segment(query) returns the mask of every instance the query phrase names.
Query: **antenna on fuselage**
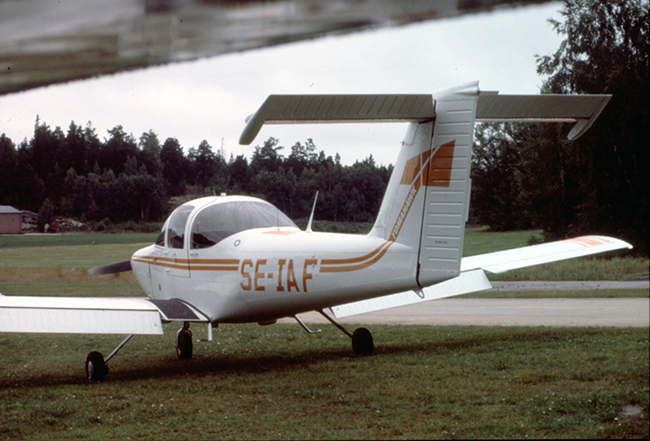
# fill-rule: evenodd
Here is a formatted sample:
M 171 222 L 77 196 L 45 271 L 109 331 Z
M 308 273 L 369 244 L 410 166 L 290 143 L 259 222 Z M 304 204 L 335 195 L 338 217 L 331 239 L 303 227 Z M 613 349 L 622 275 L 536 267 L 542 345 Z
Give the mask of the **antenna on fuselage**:
M 312 232 L 312 225 L 315 209 L 318 197 L 319 192 L 317 190 L 315 197 L 312 210 L 310 216 L 308 223 L 308 224 L 305 231 L 308 232 Z

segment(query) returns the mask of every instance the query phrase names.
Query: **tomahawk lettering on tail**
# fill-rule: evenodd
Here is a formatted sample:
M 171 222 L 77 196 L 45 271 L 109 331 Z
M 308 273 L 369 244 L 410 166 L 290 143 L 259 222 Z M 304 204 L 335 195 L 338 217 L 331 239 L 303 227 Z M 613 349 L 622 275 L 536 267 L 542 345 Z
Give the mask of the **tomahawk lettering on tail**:
M 0 332 L 43 332 L 153 334 L 162 332 L 162 321 L 176 321 L 184 323 L 177 335 L 177 356 L 183 360 L 192 357 L 191 322 L 207 323 L 210 341 L 213 328 L 222 323 L 256 322 L 266 325 L 285 317 L 293 317 L 306 328 L 296 315 L 316 310 L 351 337 L 355 354 L 372 355 L 375 346 L 369 330 L 361 328 L 350 334 L 330 316 L 340 317 L 489 289 L 486 272 L 496 273 L 554 261 L 632 247 L 615 238 L 592 236 L 463 258 L 463 240 L 469 205 L 473 130 L 476 121 L 571 121 L 576 123 L 568 136 L 573 139 L 585 132 L 605 106 L 610 95 L 568 96 L 511 96 L 480 92 L 476 82 L 428 95 L 270 95 L 257 112 L 250 117 L 239 142 L 249 145 L 264 124 L 283 123 L 398 121 L 410 122 L 375 224 L 368 235 L 350 235 L 299 230 L 292 221 L 267 202 L 245 196 L 221 196 L 193 200 L 177 208 L 166 221 L 156 244 L 136 251 L 130 260 L 89 270 L 95 275 L 133 270 L 147 297 L 130 299 L 26 297 L 0 296 Z M 107 372 L 106 362 L 131 338 L 131 334 L 106 358 L 93 351 L 85 363 L 89 380 L 102 380 Z

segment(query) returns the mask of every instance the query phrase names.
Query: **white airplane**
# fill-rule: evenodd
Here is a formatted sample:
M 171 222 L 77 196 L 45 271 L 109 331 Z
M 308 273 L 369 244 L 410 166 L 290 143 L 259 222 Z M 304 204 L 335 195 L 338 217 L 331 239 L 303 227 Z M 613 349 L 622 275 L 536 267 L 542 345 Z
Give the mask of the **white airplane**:
M 222 196 L 197 199 L 181 205 L 168 217 L 155 244 L 134 252 L 132 260 L 89 270 L 92 275 L 132 270 L 148 298 L 80 298 L 0 296 L 0 332 L 73 333 L 107 333 L 129 335 L 106 359 L 98 352 L 90 352 L 85 363 L 88 381 L 103 380 L 108 371 L 107 363 L 134 334 L 163 334 L 162 322 L 178 321 L 184 323 L 177 334 L 176 351 L 179 359 L 190 359 L 193 349 L 190 322 L 207 323 L 208 340 L 212 340 L 212 329 L 222 323 L 256 322 L 265 326 L 285 317 L 293 317 L 308 331 L 297 314 L 316 310 L 351 338 L 354 354 L 369 355 L 374 351 L 373 335 L 363 327 L 351 333 L 334 321 L 338 318 L 492 288 L 485 273 L 498 273 L 529 266 L 629 247 L 627 242 L 597 235 L 462 258 L 464 231 L 470 200 L 470 169 L 475 121 L 576 121 L 568 137 L 573 140 L 587 130 L 610 99 L 610 95 L 570 95 L 504 96 L 480 91 L 476 82 L 428 95 L 331 95 L 299 96 L 271 95 L 248 121 L 239 142 L 250 145 L 263 124 L 282 122 L 410 121 L 374 227 L 366 236 L 315 232 L 311 228 L 313 214 L 305 231 L 301 231 L 288 217 L 266 201 L 244 196 Z

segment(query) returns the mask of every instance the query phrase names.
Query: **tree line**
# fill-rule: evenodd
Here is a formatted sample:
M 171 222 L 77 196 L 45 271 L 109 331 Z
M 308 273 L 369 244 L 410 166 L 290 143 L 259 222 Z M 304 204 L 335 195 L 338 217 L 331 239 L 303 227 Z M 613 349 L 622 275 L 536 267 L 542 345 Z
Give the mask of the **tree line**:
M 161 221 L 168 212 L 170 197 L 188 194 L 246 194 L 264 198 L 293 218 L 308 217 L 316 191 L 320 191 L 318 206 L 319 219 L 337 221 L 371 221 L 376 214 L 393 167 L 377 165 L 372 156 L 348 166 L 342 165 L 338 154 L 333 158 L 320 151 L 311 139 L 293 144 L 285 156 L 277 138 L 270 138 L 256 148 L 250 160 L 241 155 L 227 159 L 204 139 L 196 148 L 189 148 L 186 153 L 176 138 L 167 138 L 162 144 L 154 131 L 145 132 L 137 140 L 119 125 L 108 131 L 109 137 L 101 142 L 90 122 L 85 128 L 72 122 L 65 134 L 58 126 L 54 130 L 37 118 L 32 138 L 17 146 L 4 135 L 0 135 L 0 203 L 43 213 L 42 223 L 48 222 L 53 213 L 86 221 L 107 219 L 113 222 L 136 221 Z
M 592 0 L 566 0 L 561 11 L 562 21 L 550 20 L 552 26 L 564 39 L 557 51 L 551 55 L 537 56 L 538 73 L 548 77 L 543 83 L 542 93 L 571 94 L 612 94 L 612 99 L 591 128 L 578 141 L 568 142 L 565 137 L 570 127 L 552 124 L 488 124 L 477 127 L 475 137 L 478 147 L 474 152 L 472 204 L 475 216 L 496 231 L 533 227 L 543 229 L 546 239 L 556 239 L 585 234 L 606 234 L 624 239 L 632 243 L 638 253 L 648 254 L 649 177 L 650 122 L 648 118 L 649 86 L 648 72 L 649 22 L 647 0 L 615 0 L 607 2 Z

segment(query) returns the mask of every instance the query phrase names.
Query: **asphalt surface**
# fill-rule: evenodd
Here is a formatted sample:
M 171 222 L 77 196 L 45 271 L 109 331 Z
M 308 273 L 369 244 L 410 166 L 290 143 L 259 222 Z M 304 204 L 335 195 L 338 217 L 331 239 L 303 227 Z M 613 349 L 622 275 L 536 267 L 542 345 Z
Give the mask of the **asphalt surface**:
M 341 323 L 370 324 L 415 324 L 438 325 L 490 325 L 513 326 L 577 326 L 646 327 L 650 326 L 650 298 L 593 298 L 493 299 L 477 299 L 455 298 L 436 300 L 349 317 L 337 320 Z M 494 290 L 503 291 L 560 290 L 595 289 L 650 288 L 647 280 L 629 282 L 493 282 Z M 300 319 L 308 323 L 328 323 L 319 313 L 312 312 L 299 315 Z M 290 322 L 294 319 L 283 319 L 282 322 Z

